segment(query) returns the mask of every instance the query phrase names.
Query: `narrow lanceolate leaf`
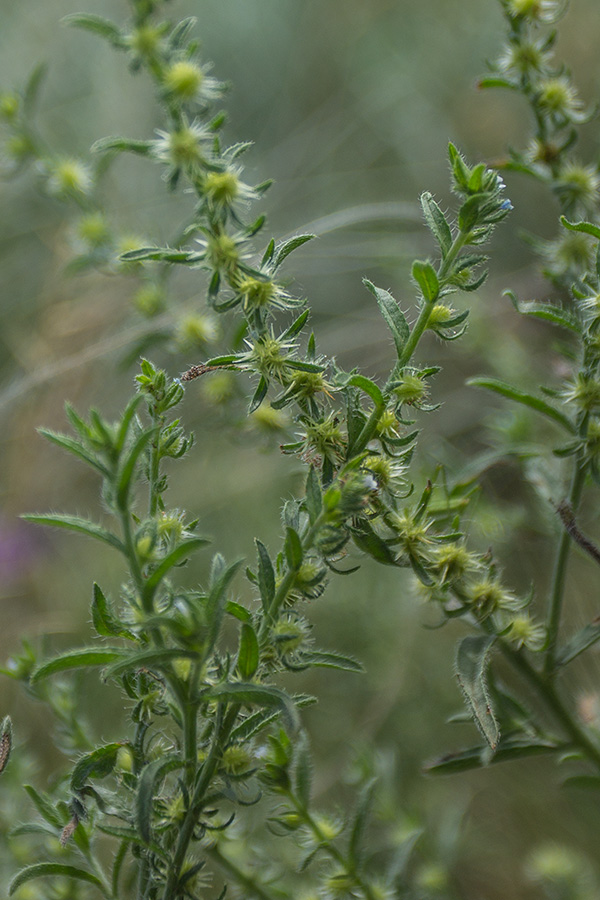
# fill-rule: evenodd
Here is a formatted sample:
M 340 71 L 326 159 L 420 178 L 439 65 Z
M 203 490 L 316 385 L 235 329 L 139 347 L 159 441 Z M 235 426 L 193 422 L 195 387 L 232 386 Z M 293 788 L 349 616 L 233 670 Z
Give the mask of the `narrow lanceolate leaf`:
M 284 545 L 284 550 L 287 562 L 290 570 L 295 571 L 299 570 L 303 560 L 303 556 L 304 552 L 300 538 L 297 532 L 289 526 L 286 531 L 286 537 Z
M 277 719 L 279 715 L 279 710 L 265 709 L 261 709 L 249 715 L 244 719 L 232 730 L 231 735 L 232 740 L 237 742 L 249 740 Z M 309 695 L 295 695 L 293 699 L 297 708 L 301 708 L 316 703 L 316 698 Z
M 310 464 L 307 478 L 306 487 L 305 503 L 311 525 L 315 523 L 322 511 L 322 494 L 318 476 L 315 467 Z
M 355 374 L 350 377 L 346 383 L 347 385 L 351 385 L 357 387 L 368 395 L 378 407 L 385 408 L 385 401 L 382 393 L 379 387 L 370 379 L 361 375 Z
M 452 236 L 450 227 L 442 211 L 429 192 L 424 192 L 420 199 L 426 223 L 428 227 L 437 241 L 440 247 L 442 258 L 445 258 L 452 245 Z
M 72 14 L 62 18 L 62 23 L 66 25 L 79 28 L 96 34 L 106 39 L 114 46 L 121 47 L 126 45 L 126 41 L 119 28 L 111 21 L 99 16 L 91 14 Z
M 160 648 L 158 649 L 147 650 L 134 654 L 128 653 L 126 657 L 122 650 L 119 655 L 118 661 L 107 667 L 104 674 L 106 679 L 120 676 L 131 670 L 146 668 L 161 670 L 170 667 L 171 663 L 179 659 L 198 659 L 198 652 L 181 648 Z
M 170 570 L 181 562 L 197 549 L 209 543 L 208 539 L 200 537 L 194 537 L 184 541 L 164 557 L 159 564 L 151 573 L 145 583 L 145 587 L 150 591 L 155 589 Z
M 384 540 L 374 530 L 367 520 L 360 521 L 360 527 L 356 527 L 352 532 L 353 539 L 358 548 L 380 563 L 388 565 L 397 565 L 396 555 Z
M 338 653 L 315 650 L 304 650 L 300 655 L 302 664 L 312 667 L 317 667 L 332 668 L 351 672 L 360 673 L 364 671 L 362 664 L 357 660 L 351 657 Z
M 389 292 L 377 287 L 369 281 L 364 278 L 363 282 L 368 289 L 375 297 L 382 315 L 392 335 L 395 344 L 398 357 L 400 357 L 410 334 L 410 330 L 405 317 L 396 301 Z
M 202 261 L 203 257 L 202 254 L 197 252 L 167 248 L 149 247 L 128 251 L 120 255 L 121 260 L 127 262 L 135 262 L 148 260 L 184 264 L 191 264 Z
M 152 142 L 146 141 L 134 140 L 119 136 L 101 138 L 93 144 L 91 148 L 92 152 L 96 153 L 109 152 L 130 152 L 144 156 L 149 156 L 152 146 Z M 142 252 L 160 250 L 160 248 L 144 248 Z
M 292 772 L 293 778 L 293 786 L 294 792 L 304 808 L 308 809 L 310 805 L 312 782 L 313 765 L 307 738 L 303 731 L 297 741 L 294 750 L 293 768 Z
M 555 324 L 579 335 L 582 329 L 581 324 L 576 315 L 568 309 L 553 304 L 535 301 L 521 302 L 513 291 L 508 290 L 503 293 L 510 299 L 513 306 L 520 314 L 535 317 Z
M 562 647 L 557 655 L 556 661 L 558 666 L 565 666 L 587 649 L 597 643 L 600 639 L 600 621 L 589 624 L 578 632 Z
M 119 750 L 125 745 L 120 742 L 114 742 L 96 748 L 89 753 L 83 755 L 77 762 L 72 772 L 70 785 L 73 792 L 80 792 L 89 778 L 103 778 L 111 774 L 114 768 Z
M 66 451 L 71 453 L 98 471 L 104 476 L 108 476 L 108 469 L 75 439 L 63 434 L 52 431 L 48 429 L 39 428 L 38 433 Z
M 462 639 L 457 647 L 456 668 L 456 676 L 468 707 L 479 730 L 488 743 L 492 750 L 496 750 L 500 735 L 499 726 L 492 708 L 492 701 L 488 688 L 486 678 L 490 655 L 496 636 L 469 636 Z
M 312 234 L 302 234 L 294 237 L 286 241 L 276 249 L 274 261 L 274 269 L 276 270 L 290 254 L 307 242 L 313 239 L 316 236 Z
M 374 799 L 374 794 L 376 782 L 373 778 L 364 785 L 358 797 L 357 806 L 350 833 L 349 846 L 349 857 L 354 861 L 360 861 L 364 855 L 365 849 L 365 835 L 366 835 Z
M 271 708 L 276 708 L 280 711 L 289 730 L 296 731 L 299 726 L 299 719 L 296 707 L 291 697 L 281 690 L 272 686 L 238 682 L 240 683 L 223 683 L 210 688 L 202 692 L 202 698 L 206 700 L 227 701 L 238 704 Z
M 94 885 L 99 889 L 104 896 L 108 896 L 105 888 L 102 882 L 98 877 L 87 871 L 76 867 L 60 863 L 41 863 L 24 868 L 13 878 L 8 888 L 9 897 L 13 895 L 17 889 L 30 880 L 42 877 L 53 876 L 78 880 L 85 881 Z
M 181 760 L 173 756 L 164 757 L 164 756 L 151 762 L 143 769 L 139 779 L 135 806 L 136 822 L 139 833 L 146 844 L 151 841 L 154 796 L 164 777 L 169 773 L 182 765 Z
M 34 671 L 31 677 L 31 683 L 35 683 L 49 676 L 72 669 L 91 666 L 104 666 L 122 658 L 124 654 L 123 649 L 113 648 L 83 648 L 78 650 L 67 652 L 43 664 Z
M 435 270 L 429 262 L 415 260 L 412 267 L 412 277 L 418 285 L 426 302 L 432 302 L 436 300 L 439 294 L 440 287 L 438 278 Z
M 252 678 L 258 668 L 259 658 L 259 648 L 257 636 L 252 626 L 247 623 L 243 623 L 240 632 L 240 641 L 237 662 L 237 666 L 241 676 L 244 680 Z
M 111 610 L 107 599 L 98 584 L 94 583 L 93 588 L 93 595 L 91 607 L 93 625 L 96 631 L 100 636 L 117 637 L 124 637 L 130 639 L 135 639 L 135 635 L 128 629 L 123 626 L 114 616 Z
M 571 434 L 576 434 L 576 429 L 572 422 L 563 413 L 540 398 L 533 396 L 497 379 L 484 377 L 476 377 L 468 380 L 467 385 L 488 389 L 509 399 L 533 409 L 562 426 L 567 431 Z
M 55 829 L 61 829 L 64 823 L 47 794 L 41 793 L 31 786 L 26 784 L 24 788 L 39 813 L 44 820 Z
M 125 552 L 124 546 L 117 536 L 103 528 L 94 522 L 75 516 L 57 514 L 53 515 L 47 514 L 26 514 L 20 517 L 36 524 L 45 525 L 73 531 L 87 535 L 111 546 L 123 553 Z
M 266 614 L 270 611 L 275 595 L 275 573 L 269 552 L 263 543 L 256 538 L 256 548 L 258 551 L 258 588 L 260 592 L 260 598 L 263 610 Z
M 158 425 L 156 428 L 150 429 L 140 434 L 128 450 L 125 457 L 121 462 L 117 485 L 117 504 L 121 510 L 125 510 L 127 505 L 127 498 L 134 482 L 134 476 L 136 467 L 140 457 L 154 436 L 158 434 L 159 429 Z
M 269 384 L 267 380 L 264 376 L 261 376 L 248 408 L 248 414 L 250 415 L 258 409 L 266 396 L 268 390 Z
M 561 216 L 560 222 L 567 230 L 589 234 L 599 240 L 600 240 L 600 227 L 597 225 L 587 221 L 583 221 L 576 223 L 570 222 L 565 216 Z
M 217 642 L 225 613 L 227 598 L 227 591 L 229 586 L 240 566 L 242 561 L 238 560 L 228 566 L 224 565 L 217 578 L 211 579 L 211 587 L 207 598 L 206 613 L 209 626 L 206 644 L 205 653 L 210 653 Z
M 501 740 L 494 754 L 490 757 L 489 747 L 481 746 L 470 748 L 447 754 L 426 764 L 423 770 L 428 774 L 452 774 L 506 761 L 540 755 L 544 755 L 556 753 L 560 746 L 550 741 L 546 741 L 520 736 L 513 738 Z

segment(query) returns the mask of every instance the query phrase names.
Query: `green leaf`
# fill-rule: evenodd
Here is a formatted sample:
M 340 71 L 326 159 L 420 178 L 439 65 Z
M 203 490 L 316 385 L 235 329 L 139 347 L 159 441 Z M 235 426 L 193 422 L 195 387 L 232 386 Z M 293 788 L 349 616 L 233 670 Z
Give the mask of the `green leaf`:
M 38 428 L 38 433 L 58 446 L 76 456 L 84 462 L 99 471 L 105 477 L 109 476 L 108 470 L 101 461 L 96 458 L 75 439 L 67 435 L 43 428 Z
M 405 317 L 397 303 L 390 293 L 382 289 L 377 287 L 368 280 L 363 279 L 363 283 L 375 297 L 382 315 L 392 335 L 395 344 L 398 357 L 400 357 L 410 334 L 410 330 Z
M 62 654 L 43 664 L 34 671 L 31 676 L 31 683 L 34 684 L 49 676 L 72 669 L 91 666 L 104 666 L 122 658 L 124 654 L 124 649 L 110 648 L 95 649 L 91 648 L 83 648 Z
M 244 680 L 251 679 L 257 670 L 259 661 L 259 649 L 258 640 L 253 627 L 247 623 L 243 623 L 241 627 L 239 647 L 237 661 L 237 666 L 241 676 Z
M 562 225 L 568 230 L 575 232 L 586 233 L 600 240 L 600 226 L 587 221 L 583 221 L 576 223 L 570 222 L 565 216 L 561 216 L 560 220 Z
M 600 776 L 589 774 L 580 774 L 567 777 L 562 783 L 562 787 L 568 787 L 582 789 L 586 791 L 593 790 L 600 790 Z
M 371 813 L 373 807 L 376 779 L 372 779 L 363 786 L 358 797 L 357 806 L 351 828 L 349 842 L 349 858 L 355 862 L 360 862 L 365 852 L 365 837 Z
M 39 63 L 33 70 L 26 83 L 23 94 L 24 111 L 30 116 L 36 103 L 41 85 L 46 76 L 48 67 L 45 63 Z
M 355 543 L 359 549 L 366 553 L 378 562 L 387 565 L 396 565 L 396 558 L 394 553 L 383 539 L 375 532 L 370 524 L 365 520 L 361 520 L 360 525 L 352 530 L 352 536 Z
M 273 565 L 267 550 L 264 544 L 260 540 L 256 539 L 255 541 L 258 553 L 258 583 L 262 607 L 265 614 L 269 614 L 275 595 L 275 575 Z
M 493 751 L 497 748 L 500 735 L 499 727 L 492 706 L 492 698 L 487 686 L 486 677 L 490 654 L 495 640 L 495 636 L 467 636 L 461 640 L 457 648 L 456 665 L 456 676 L 468 707 L 479 730 Z
M 252 615 L 248 609 L 235 601 L 229 600 L 225 605 L 225 611 L 239 621 L 246 623 L 251 623 L 252 619 Z
M 71 790 L 76 793 L 80 792 L 89 778 L 103 778 L 111 774 L 114 769 L 118 752 L 125 744 L 121 742 L 114 742 L 97 748 L 79 758 L 72 772 L 70 784 Z
M 141 651 L 137 653 L 128 653 L 126 657 L 121 651 L 118 661 L 107 667 L 104 674 L 105 679 L 118 677 L 131 670 L 142 668 L 156 669 L 160 671 L 171 666 L 171 663 L 179 659 L 185 659 L 198 660 L 199 656 L 198 651 L 181 648 L 160 648 Z
M 280 337 L 280 340 L 284 340 L 295 336 L 300 332 L 306 323 L 310 315 L 310 310 L 307 309 L 292 323 Z
M 106 598 L 98 584 L 94 582 L 93 587 L 93 595 L 91 607 L 93 625 L 97 633 L 101 636 L 111 636 L 124 637 L 130 639 L 135 639 L 134 633 L 125 628 L 113 615 L 108 602 Z
M 143 840 L 138 832 L 134 827 L 130 828 L 110 825 L 98 822 L 94 825 L 103 833 L 109 835 L 127 843 L 133 843 L 151 850 L 155 854 L 166 861 L 169 861 L 169 856 L 161 846 L 155 842 L 148 843 Z
M 432 194 L 428 192 L 424 192 L 421 196 L 420 200 L 426 223 L 428 227 L 440 246 L 442 257 L 444 260 L 452 245 L 452 236 L 450 227 L 441 209 L 433 198 Z
M 310 806 L 313 765 L 307 737 L 304 731 L 302 731 L 297 741 L 294 749 L 293 766 L 292 772 L 294 792 L 304 808 L 308 810 Z
M 576 434 L 576 429 L 572 422 L 563 413 L 540 398 L 533 396 L 497 379 L 485 377 L 476 377 L 467 380 L 467 385 L 488 389 L 509 399 L 533 409 L 562 426 L 570 434 Z
M 276 248 L 274 260 L 274 270 L 276 271 L 287 257 L 293 252 L 307 242 L 315 238 L 315 234 L 302 234 L 294 237 L 284 242 Z
M 98 140 L 91 146 L 91 151 L 95 153 L 112 152 L 131 152 L 143 156 L 149 156 L 152 148 L 152 142 L 148 141 L 144 141 L 134 140 L 119 136 L 107 137 Z M 145 248 L 142 252 L 153 252 L 161 248 Z M 133 253 L 138 251 L 129 251 Z
M 412 267 L 412 277 L 418 285 L 426 302 L 432 302 L 436 300 L 439 295 L 440 286 L 437 274 L 433 266 L 428 262 L 414 260 Z
M 337 669 L 351 672 L 360 673 L 364 672 L 364 668 L 360 662 L 353 658 L 339 653 L 314 650 L 303 650 L 300 655 L 302 663 L 312 667 L 320 667 Z
M 45 525 L 69 530 L 84 534 L 109 545 L 125 554 L 125 548 L 117 536 L 101 527 L 97 523 L 75 516 L 57 514 L 53 515 L 31 514 L 25 514 L 20 517 L 36 524 Z
M 314 466 L 309 465 L 306 487 L 305 501 L 310 523 L 314 525 L 322 511 L 322 495 L 317 472 Z
M 297 532 L 292 528 L 288 526 L 286 530 L 286 537 L 284 545 L 284 550 L 287 563 L 291 571 L 297 572 L 302 564 L 304 553 L 301 540 Z
M 248 412 L 249 415 L 256 411 L 262 403 L 268 391 L 269 383 L 265 377 L 261 375 L 259 382 L 249 405 Z
M 218 576 L 211 580 L 211 587 L 207 598 L 206 609 L 208 628 L 207 641 L 205 650 L 206 654 L 210 653 L 216 644 L 220 631 L 226 608 L 226 592 L 231 582 L 243 561 L 239 560 L 228 566 L 223 563 L 223 567 Z
M 504 88 L 514 90 L 518 90 L 519 88 L 518 84 L 513 83 L 507 79 L 500 76 L 492 75 L 484 76 L 478 80 L 477 87 L 481 89 L 492 88 Z
M 23 868 L 11 881 L 8 888 L 9 897 L 13 895 L 17 889 L 30 880 L 42 877 L 51 876 L 56 876 L 85 881 L 94 885 L 99 889 L 104 896 L 108 896 L 102 881 L 98 877 L 83 869 L 61 863 L 40 863 Z
M 112 22 L 99 16 L 90 14 L 72 14 L 66 16 L 61 20 L 62 24 L 82 29 L 103 37 L 116 47 L 123 47 L 127 46 L 126 41 L 119 28 Z
M 480 218 L 482 205 L 489 198 L 484 194 L 475 194 L 467 198 L 459 209 L 458 218 L 458 224 L 461 232 L 466 233 L 472 230 L 477 224 Z
M 201 253 L 194 251 L 180 250 L 168 248 L 150 247 L 128 251 L 120 255 L 119 259 L 126 262 L 156 261 L 185 264 L 191 264 L 202 261 L 203 257 Z
M 34 804 L 38 812 L 45 821 L 55 829 L 62 829 L 65 823 L 61 818 L 48 795 L 43 793 L 39 793 L 35 788 L 25 783 L 24 789 Z
M 353 374 L 345 384 L 357 387 L 368 395 L 378 407 L 382 409 L 385 408 L 385 401 L 382 393 L 379 387 L 370 379 L 364 376 L 357 374 Z
M 501 740 L 494 754 L 490 758 L 490 749 L 486 746 L 479 746 L 447 754 L 425 765 L 424 769 L 427 774 L 449 774 L 483 767 L 492 764 L 534 756 L 554 753 L 560 748 L 556 743 L 521 736 L 513 738 Z
M 208 688 L 200 693 L 203 700 L 228 701 L 237 704 L 270 708 L 276 708 L 281 712 L 289 731 L 296 731 L 299 726 L 299 718 L 296 707 L 291 697 L 283 691 L 276 687 L 268 685 L 258 685 L 241 682 L 237 683 L 224 683 Z
M 176 48 L 182 47 L 197 23 L 197 19 L 192 16 L 183 19 L 176 24 L 170 32 L 168 40 L 171 47 Z
M 513 306 L 520 314 L 535 317 L 555 324 L 577 334 L 581 334 L 581 325 L 577 318 L 572 312 L 565 308 L 553 304 L 534 301 L 526 302 L 520 302 L 513 291 L 508 290 L 504 292 L 504 296 L 508 296 Z
M 120 470 L 118 476 L 116 497 L 118 506 L 121 510 L 125 511 L 127 507 L 127 500 L 133 483 L 136 466 L 141 455 L 144 451 L 149 443 L 159 433 L 159 426 L 143 432 L 140 434 L 129 449 L 125 458 L 120 465 Z
M 129 428 L 133 420 L 135 413 L 143 398 L 143 394 L 139 393 L 131 398 L 122 414 L 117 437 L 115 444 L 117 451 L 120 453 L 125 444 Z M 143 363 L 147 363 L 147 360 L 141 360 L 142 369 L 144 369 Z M 154 373 L 150 369 L 150 378 Z M 148 375 L 147 370 L 144 374 Z
M 168 773 L 180 767 L 182 763 L 180 759 L 172 756 L 164 757 L 164 756 L 147 764 L 142 771 L 139 780 L 135 806 L 136 822 L 139 833 L 146 843 L 150 843 L 151 840 L 154 796 L 158 785 Z
M 150 592 L 156 589 L 169 570 L 188 557 L 193 552 L 197 549 L 209 543 L 208 539 L 200 537 L 193 537 L 185 540 L 166 555 L 148 577 L 145 583 L 145 588 Z
M 593 622 L 582 629 L 573 636 L 560 650 L 557 655 L 556 662 L 558 666 L 565 666 L 587 649 L 592 646 L 600 640 L 600 622 Z
M 234 742 L 248 741 L 271 723 L 276 720 L 279 715 L 279 710 L 261 709 L 248 716 L 244 719 L 232 730 L 231 737 Z M 309 695 L 295 695 L 293 699 L 296 707 L 302 708 L 315 703 L 317 700 Z

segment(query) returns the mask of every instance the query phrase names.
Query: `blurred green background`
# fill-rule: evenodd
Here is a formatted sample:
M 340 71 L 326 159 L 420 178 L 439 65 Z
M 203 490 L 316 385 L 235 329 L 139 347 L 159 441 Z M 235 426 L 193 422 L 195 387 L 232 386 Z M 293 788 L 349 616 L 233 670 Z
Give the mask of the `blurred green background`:
M 196 15 L 203 57 L 214 61 L 214 75 L 229 81 L 227 139 L 256 142 L 245 162 L 248 182 L 276 179 L 262 206 L 268 214 L 267 238 L 317 228 L 323 235 L 294 256 L 290 269 L 313 308 L 321 347 L 346 367 L 359 366 L 372 377 L 387 371 L 393 350 L 361 277 L 368 277 L 411 307 L 412 291 L 407 275 L 413 255 L 433 252 L 416 206 L 420 191 L 431 190 L 445 207 L 450 203 L 445 147 L 451 139 L 471 158 L 498 159 L 509 145 L 523 146 L 529 122 L 518 97 L 474 90 L 475 81 L 499 50 L 503 35 L 499 4 L 491 0 L 184 0 L 172 3 L 172 16 Z M 40 193 L 34 171 L 0 183 L 1 222 L 0 385 L 2 510 L 0 521 L 0 661 L 16 650 L 23 635 L 55 647 L 73 644 L 87 635 L 92 579 L 116 593 L 121 577 L 116 560 L 79 539 L 44 533 L 17 521 L 20 511 L 58 510 L 97 514 L 97 486 L 93 477 L 35 434 L 36 425 L 63 429 L 65 398 L 82 413 L 91 403 L 115 414 L 130 393 L 134 369 L 125 359 L 148 325 L 131 307 L 132 282 L 118 275 L 66 276 L 73 224 L 67 208 Z M 317 765 L 317 789 L 332 806 L 346 793 L 339 785 L 339 770 L 351 761 L 351 748 L 377 747 L 390 766 L 390 801 L 428 824 L 427 853 L 450 862 L 465 900 L 541 897 L 523 875 L 531 849 L 550 839 L 597 855 L 597 800 L 561 791 L 553 762 L 535 761 L 436 781 L 421 776 L 422 761 L 476 740 L 474 727 L 443 724 L 462 705 L 453 675 L 453 647 L 461 627 L 425 630 L 436 618 L 415 599 L 410 578 L 367 564 L 352 578 L 337 581 L 309 610 L 319 645 L 353 652 L 366 663 L 367 675 L 306 675 L 304 689 L 318 693 L 321 704 L 307 714 Z M 444 364 L 433 393 L 443 404 L 421 446 L 432 469 L 441 458 L 457 469 L 487 444 L 488 397 L 462 386 L 471 372 L 500 373 L 525 386 L 564 375 L 551 335 L 543 326 L 520 322 L 501 292 L 509 286 L 526 298 L 547 292 L 518 233 L 524 228 L 550 238 L 556 231 L 556 208 L 541 188 L 512 175 L 505 180 L 516 210 L 495 236 L 489 281 L 476 297 L 472 328 L 458 349 L 429 341 L 423 362 Z M 40 59 L 49 62 L 37 122 L 51 148 L 84 158 L 95 139 L 116 133 L 145 140 L 160 125 L 151 87 L 102 41 L 59 25 L 62 15 L 89 10 L 122 21 L 126 3 L 65 0 L 0 1 L 0 88 L 20 86 Z M 226 555 L 252 558 L 254 535 L 277 548 L 280 502 L 299 488 L 298 466 L 248 430 L 236 438 L 193 383 L 186 393 L 185 417 L 200 439 L 191 460 L 173 472 L 171 505 L 186 505 Z M 553 524 L 510 464 L 491 472 L 470 529 L 481 550 L 492 544 L 516 590 L 527 591 L 533 579 L 542 597 L 552 557 Z M 179 194 L 169 195 L 154 166 L 136 159 L 122 159 L 112 168 L 105 185 L 105 207 L 120 227 L 156 243 L 167 242 L 190 206 Z M 574 0 L 560 32 L 557 55 L 566 59 L 586 101 L 600 96 L 598 0 Z M 37 744 L 46 774 L 58 763 L 44 710 L 23 700 L 20 690 L 4 680 L 0 685 L 0 712 L 13 715 L 19 744 Z M 571 623 L 579 627 L 595 614 L 590 568 L 582 561 L 573 584 Z M 594 657 L 568 675 L 573 703 L 595 698 L 600 668 Z M 193 272 L 175 280 L 174 294 L 186 309 L 201 308 L 204 284 Z M 196 350 L 174 355 L 163 348 L 152 357 L 175 375 L 197 360 Z M 582 158 L 598 157 L 597 122 L 585 128 Z M 117 739 L 115 699 L 97 733 Z M 505 415 L 497 426 L 504 435 L 530 427 Z M 457 847 L 448 839 L 448 822 L 464 814 Z M 85 684 L 94 701 L 112 692 L 91 682 Z

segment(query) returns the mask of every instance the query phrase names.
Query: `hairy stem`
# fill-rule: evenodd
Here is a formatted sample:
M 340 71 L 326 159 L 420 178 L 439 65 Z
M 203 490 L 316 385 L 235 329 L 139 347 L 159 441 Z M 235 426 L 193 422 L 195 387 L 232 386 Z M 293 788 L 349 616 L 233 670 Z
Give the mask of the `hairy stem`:
M 547 641 L 545 653 L 543 672 L 547 680 L 555 675 L 555 663 L 558 640 L 558 636 L 565 588 L 568 562 L 572 541 L 571 534 L 565 529 L 561 535 L 555 562 L 548 607 L 547 624 Z M 584 485 L 586 471 L 582 458 L 577 456 L 567 501 L 572 511 L 576 511 L 580 502 Z

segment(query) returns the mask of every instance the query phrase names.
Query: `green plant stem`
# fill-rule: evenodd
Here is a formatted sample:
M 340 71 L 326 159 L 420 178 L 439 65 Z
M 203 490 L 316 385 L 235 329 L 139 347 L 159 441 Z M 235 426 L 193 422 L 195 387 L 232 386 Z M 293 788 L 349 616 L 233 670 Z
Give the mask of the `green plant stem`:
M 197 748 L 197 727 L 198 713 L 197 704 L 193 702 L 190 696 L 192 680 L 190 676 L 190 692 L 184 692 L 183 702 L 181 703 L 183 718 L 184 754 L 187 780 L 189 785 L 192 782 L 196 769 L 198 753 Z
M 351 450 L 351 459 L 361 454 L 375 435 L 381 417 L 385 411 L 385 404 L 382 405 L 378 404 L 373 409 L 367 421 L 363 427 L 354 445 Z
M 389 390 L 389 386 L 396 373 L 409 363 L 428 325 L 435 302 L 423 300 L 423 304 L 416 322 L 411 331 L 409 337 L 384 389 L 384 394 Z M 385 406 L 375 405 L 352 449 L 352 455 L 356 456 L 363 452 L 375 434 L 380 420 L 385 410 Z M 469 232 L 460 232 L 454 240 L 437 273 L 441 288 L 453 264 L 462 249 L 469 238 Z
M 559 630 L 564 594 L 568 561 L 573 538 L 564 529 L 560 538 L 554 569 L 548 606 L 547 625 L 547 641 L 544 660 L 543 673 L 548 680 L 555 676 L 555 664 Z M 582 458 L 578 454 L 568 496 L 568 502 L 573 511 L 576 511 L 580 502 L 584 485 L 586 472 Z
M 553 684 L 532 666 L 521 651 L 515 650 L 504 641 L 500 641 L 499 645 L 503 653 L 509 660 L 528 681 L 570 738 L 574 746 L 582 750 L 586 757 L 600 770 L 600 747 L 579 724 L 559 697 Z
M 424 301 L 416 323 L 413 327 L 396 366 L 400 369 L 407 365 L 414 353 L 421 338 L 427 327 L 435 301 Z M 446 256 L 438 269 L 437 277 L 442 288 L 455 260 L 469 239 L 470 233 L 461 231 L 454 240 Z
M 149 482 L 149 517 L 153 518 L 157 515 L 158 507 L 159 494 L 156 488 L 158 483 L 160 472 L 160 458 L 159 453 L 160 431 L 157 431 L 156 435 L 151 442 L 150 447 Z M 153 426 L 164 425 L 164 417 L 160 417 L 156 415 L 155 409 L 151 409 L 151 415 Z
M 242 871 L 232 862 L 221 853 L 217 845 L 205 849 L 205 854 L 215 861 L 218 867 L 229 875 L 241 886 L 248 895 L 258 898 L 258 900 L 276 900 L 263 886 L 256 883 L 252 877 Z
M 370 885 L 357 873 L 355 867 L 334 845 L 329 842 L 323 834 L 317 823 L 306 808 L 291 792 L 288 796 L 299 814 L 315 836 L 319 841 L 322 847 L 346 872 L 352 876 L 367 900 L 376 900 L 375 895 L 372 890 Z
M 240 706 L 236 704 L 228 712 L 224 719 L 222 706 L 216 720 L 221 723 L 215 727 L 212 743 L 208 756 L 202 765 L 196 787 L 180 829 L 163 895 L 163 900 L 175 900 L 177 887 L 188 849 L 198 818 L 199 810 L 203 798 L 214 776 L 222 750 L 232 728 Z

